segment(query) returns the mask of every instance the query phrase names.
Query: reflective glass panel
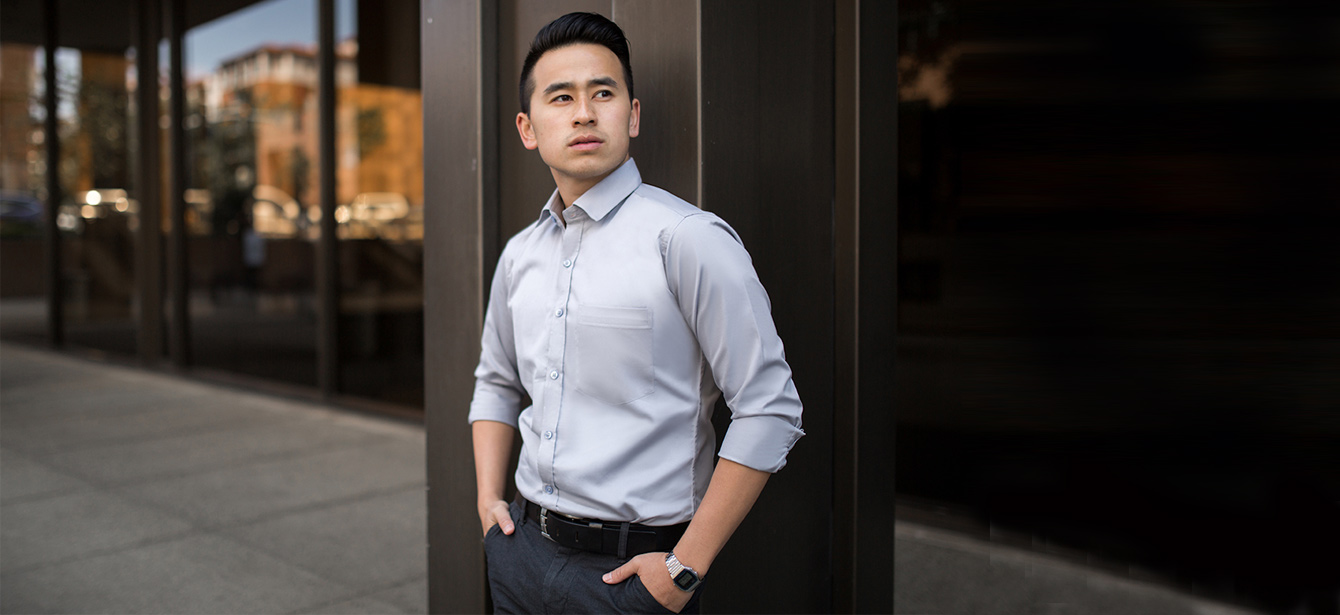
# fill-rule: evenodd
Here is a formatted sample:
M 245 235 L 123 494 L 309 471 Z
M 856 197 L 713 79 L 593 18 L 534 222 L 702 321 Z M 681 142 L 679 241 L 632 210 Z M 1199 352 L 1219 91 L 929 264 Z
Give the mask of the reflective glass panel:
M 130 355 L 137 352 L 136 328 L 135 233 L 138 228 L 138 203 L 132 182 L 134 167 L 132 101 L 134 88 L 134 58 L 132 53 L 84 49 L 60 48 L 56 55 L 60 149 L 60 179 L 62 188 L 57 223 L 60 233 L 61 275 L 65 339 L 69 344 Z
M 419 88 L 418 6 L 414 3 L 339 1 L 337 5 L 337 218 L 340 249 L 340 336 L 341 386 L 344 392 L 408 406 L 423 407 L 423 173 L 422 100 Z
M 315 231 L 312 212 L 319 211 L 317 103 L 316 6 L 315 0 L 271 0 L 250 5 L 190 28 L 185 35 L 185 129 L 187 142 L 187 213 L 190 332 L 194 365 L 315 387 L 316 383 Z
M 46 165 L 43 47 L 3 40 L 0 44 L 0 138 L 0 334 L 6 339 L 40 342 L 46 338 L 46 305 L 44 280 L 43 225 L 46 195 Z

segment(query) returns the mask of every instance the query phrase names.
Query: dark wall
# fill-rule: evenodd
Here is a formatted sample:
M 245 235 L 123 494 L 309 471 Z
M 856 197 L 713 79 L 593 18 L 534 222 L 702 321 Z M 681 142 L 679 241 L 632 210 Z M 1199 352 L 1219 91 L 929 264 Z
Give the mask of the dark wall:
M 1334 608 L 1340 570 L 1336 564 L 1340 423 L 1332 410 L 1340 405 L 1339 243 L 1336 239 L 1340 131 L 1330 117 L 1340 90 L 1327 83 L 1340 48 L 1327 32 L 1340 25 L 1334 4 L 1206 5 L 1178 1 L 1002 4 L 966 0 L 954 2 L 900 2 L 900 43 L 898 481 L 900 494 L 960 506 L 998 534 L 1080 550 L 1100 563 L 1142 566 L 1171 584 L 1274 610 Z
M 738 231 L 771 298 L 773 314 L 804 406 L 804 437 L 788 457 L 788 466 L 774 476 L 753 511 L 713 568 L 713 576 L 730 579 L 731 584 L 767 591 L 709 591 L 703 604 L 714 612 L 825 612 L 831 609 L 831 525 L 833 518 L 832 457 L 833 453 L 834 269 L 833 11 L 831 7 L 809 2 L 721 2 L 702 5 L 703 208 L 719 214 Z M 718 408 L 718 420 L 726 417 L 725 408 Z M 783 567 L 763 562 L 788 562 Z M 719 437 L 726 423 L 719 421 Z

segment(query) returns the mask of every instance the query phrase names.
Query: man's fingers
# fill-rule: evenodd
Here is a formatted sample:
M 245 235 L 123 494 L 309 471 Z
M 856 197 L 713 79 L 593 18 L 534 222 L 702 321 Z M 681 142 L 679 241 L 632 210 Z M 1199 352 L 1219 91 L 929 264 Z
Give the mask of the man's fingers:
M 500 502 L 494 505 L 494 515 L 495 519 L 501 526 L 502 532 L 507 535 L 511 535 L 514 531 L 514 525 L 510 517 L 510 512 L 508 506 L 504 503 Z
M 608 584 L 617 584 L 622 582 L 634 574 L 636 569 L 635 560 L 624 564 L 612 571 L 607 573 L 603 577 L 603 581 Z
M 510 512 L 508 507 L 504 502 L 498 501 L 490 509 L 494 521 L 500 525 L 501 529 L 504 534 L 511 535 L 514 531 L 514 525 L 510 517 Z
M 484 509 L 481 509 L 481 520 L 485 534 L 493 525 L 498 525 L 504 534 L 511 535 L 514 531 L 514 524 L 511 519 L 508 505 L 502 501 L 498 501 Z

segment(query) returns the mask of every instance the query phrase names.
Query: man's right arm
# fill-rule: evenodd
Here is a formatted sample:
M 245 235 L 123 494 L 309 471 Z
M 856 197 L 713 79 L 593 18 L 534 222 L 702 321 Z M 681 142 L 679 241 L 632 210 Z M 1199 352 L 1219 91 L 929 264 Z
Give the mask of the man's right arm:
M 476 384 L 468 419 L 471 424 L 477 484 L 477 504 L 483 531 L 487 532 L 494 524 L 500 524 L 504 533 L 511 534 L 513 530 L 507 504 L 503 499 L 517 420 L 524 391 L 518 374 L 512 317 L 509 307 L 507 277 L 508 262 L 505 252 L 495 271 L 482 334 L 480 362 L 475 372 Z
M 472 423 L 472 430 L 477 486 L 477 502 L 482 528 L 485 533 L 495 524 L 501 524 L 502 533 L 510 535 L 515 529 L 510 517 L 508 505 L 503 498 L 515 429 L 510 425 L 488 420 L 480 420 Z

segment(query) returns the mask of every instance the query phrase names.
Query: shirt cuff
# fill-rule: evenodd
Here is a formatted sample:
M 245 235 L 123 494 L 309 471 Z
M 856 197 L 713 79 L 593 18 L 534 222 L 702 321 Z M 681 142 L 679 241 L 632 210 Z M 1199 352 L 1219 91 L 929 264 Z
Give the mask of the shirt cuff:
M 786 465 L 786 456 L 794 445 L 805 433 L 783 416 L 758 416 L 738 417 L 733 420 L 727 430 L 719 453 L 720 457 L 760 471 L 775 473 Z
M 473 423 L 480 420 L 486 420 L 504 423 L 517 429 L 519 412 L 517 401 L 486 390 L 477 389 L 468 414 L 468 422 Z

